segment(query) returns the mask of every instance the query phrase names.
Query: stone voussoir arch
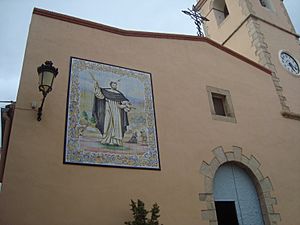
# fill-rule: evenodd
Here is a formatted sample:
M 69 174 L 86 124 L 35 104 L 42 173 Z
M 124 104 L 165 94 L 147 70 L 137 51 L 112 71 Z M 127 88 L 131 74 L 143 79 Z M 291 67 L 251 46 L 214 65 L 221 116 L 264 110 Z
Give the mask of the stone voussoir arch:
M 199 196 L 200 201 L 206 202 L 206 209 L 202 210 L 201 213 L 202 219 L 209 221 L 209 225 L 218 225 L 214 201 L 213 190 L 213 180 L 216 172 L 218 168 L 222 165 L 226 163 L 235 163 L 247 170 L 248 174 L 252 179 L 256 187 L 259 198 L 260 203 L 265 225 L 277 225 L 281 220 L 280 213 L 274 211 L 274 207 L 273 206 L 277 204 L 277 199 L 272 195 L 273 187 L 270 178 L 266 176 L 264 176 L 260 169 L 261 163 L 252 155 L 249 157 L 242 153 L 242 148 L 237 146 L 232 146 L 232 149 L 229 151 L 224 151 L 223 146 L 219 146 L 212 150 L 214 156 L 210 163 L 203 161 L 200 168 L 200 172 L 204 177 L 204 193 L 200 193 Z

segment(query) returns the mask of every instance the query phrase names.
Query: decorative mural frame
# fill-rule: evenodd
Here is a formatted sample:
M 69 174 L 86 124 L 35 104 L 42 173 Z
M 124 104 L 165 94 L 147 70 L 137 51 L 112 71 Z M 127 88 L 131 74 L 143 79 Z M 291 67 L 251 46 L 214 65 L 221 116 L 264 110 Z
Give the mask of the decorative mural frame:
M 65 164 L 74 164 L 94 166 L 101 166 L 142 169 L 160 170 L 160 162 L 154 103 L 153 90 L 151 73 L 100 62 L 74 57 L 70 57 L 70 63 L 66 115 L 65 133 L 64 156 L 63 160 Z

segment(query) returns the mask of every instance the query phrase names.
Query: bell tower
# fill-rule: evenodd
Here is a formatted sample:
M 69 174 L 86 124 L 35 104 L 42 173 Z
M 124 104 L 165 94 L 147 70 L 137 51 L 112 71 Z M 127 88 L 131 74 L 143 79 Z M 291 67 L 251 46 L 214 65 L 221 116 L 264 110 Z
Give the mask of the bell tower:
M 239 0 L 235 1 L 227 0 L 199 0 L 196 6 L 201 14 L 210 20 L 204 24 L 204 29 L 207 37 L 215 41 L 264 66 L 272 71 L 272 78 L 279 100 L 281 108 L 281 112 L 284 117 L 300 120 L 300 51 L 299 34 L 297 34 L 286 10 L 282 0 Z

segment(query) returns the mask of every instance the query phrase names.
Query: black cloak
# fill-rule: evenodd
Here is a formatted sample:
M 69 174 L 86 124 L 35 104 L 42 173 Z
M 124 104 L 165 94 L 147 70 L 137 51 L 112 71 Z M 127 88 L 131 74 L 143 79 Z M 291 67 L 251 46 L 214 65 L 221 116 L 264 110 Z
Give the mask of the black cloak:
M 116 101 L 116 102 L 120 103 L 123 101 L 129 101 L 122 93 L 116 90 L 117 92 L 108 91 L 112 89 L 110 88 L 100 88 L 103 95 L 104 95 L 104 99 L 100 99 L 95 96 L 94 99 L 94 103 L 92 112 L 92 116 L 93 116 L 96 122 L 96 127 L 100 132 L 103 136 L 104 128 L 105 114 L 106 106 L 105 102 L 108 100 Z M 127 112 L 124 111 L 124 109 L 120 109 L 121 117 L 122 137 L 124 137 L 124 133 L 127 131 L 127 127 L 129 124 Z

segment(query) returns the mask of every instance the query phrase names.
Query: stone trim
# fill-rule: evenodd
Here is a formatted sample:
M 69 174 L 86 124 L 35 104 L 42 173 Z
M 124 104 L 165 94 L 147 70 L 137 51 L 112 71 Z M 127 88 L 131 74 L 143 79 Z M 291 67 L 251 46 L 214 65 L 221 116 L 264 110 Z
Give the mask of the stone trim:
M 286 98 L 283 93 L 283 89 L 281 85 L 280 84 L 280 80 L 277 75 L 277 72 L 274 65 L 271 60 L 271 55 L 268 49 L 268 45 L 265 40 L 264 36 L 260 29 L 260 25 L 258 22 L 257 18 L 253 17 L 249 17 L 248 21 L 246 22 L 246 26 L 248 29 L 248 33 L 252 43 L 256 50 L 254 55 L 257 55 L 259 59 L 259 63 L 272 71 L 272 80 L 276 90 L 281 106 L 283 111 L 290 112 L 290 108 L 287 104 Z
M 274 64 L 273 64 L 271 59 L 271 55 L 268 49 L 268 45 L 265 40 L 264 36 L 260 28 L 259 20 L 268 24 L 272 26 L 272 24 L 259 18 L 255 16 L 250 16 L 246 23 L 246 27 L 248 28 L 248 32 L 250 39 L 251 37 L 252 46 L 254 46 L 256 50 L 254 55 L 258 56 L 260 64 L 272 71 L 271 75 L 274 86 L 280 102 L 282 112 L 281 113 L 282 116 L 289 119 L 300 120 L 300 114 L 291 112 L 290 108 L 287 103 L 287 99 L 283 93 L 283 87 L 281 86 L 279 77 L 277 75 L 277 71 Z M 277 28 L 284 31 L 296 36 L 298 39 L 299 35 L 280 28 L 274 25 Z
M 230 93 L 228 90 L 226 90 L 219 88 L 208 86 L 206 86 L 206 88 L 208 95 L 208 99 L 211 113 L 214 120 L 218 120 L 223 121 L 235 123 L 237 122 L 236 119 L 235 115 L 232 101 Z M 215 111 L 214 105 L 213 103 L 213 99 L 212 95 L 214 94 L 219 94 L 223 96 L 225 96 L 225 103 L 224 107 L 225 107 L 226 116 L 217 115 Z
M 250 14 L 254 15 L 256 14 L 254 10 L 253 11 L 253 6 L 251 2 L 252 1 L 246 0 L 239 0 L 239 5 L 242 9 L 243 16 L 244 15 L 248 16 Z
M 280 2 L 280 6 L 281 6 L 288 21 L 291 26 L 289 30 L 283 28 L 276 25 L 257 16 L 253 8 L 251 1 L 247 0 L 239 0 L 239 6 L 241 7 L 243 15 L 247 16 L 246 17 L 241 24 L 222 44 L 223 46 L 245 22 L 248 29 L 248 33 L 252 43 L 256 50 L 254 55 L 258 56 L 258 62 L 265 67 L 272 71 L 272 79 L 276 92 L 278 96 L 281 107 L 282 112 L 280 113 L 286 118 L 300 120 L 300 114 L 291 112 L 289 105 L 288 107 L 287 99 L 284 95 L 283 91 L 283 87 L 281 86 L 279 77 L 277 76 L 277 72 L 275 66 L 272 62 L 270 53 L 268 49 L 268 45 L 265 40 L 263 33 L 261 31 L 259 21 L 260 21 L 276 28 L 284 32 L 286 32 L 292 35 L 297 39 L 300 37 L 296 32 L 291 22 L 285 7 L 284 8 L 283 2 Z
M 236 163 L 247 170 L 249 175 L 252 179 L 256 187 L 260 202 L 265 225 L 277 225 L 281 220 L 280 213 L 274 212 L 274 207 L 277 203 L 277 198 L 272 196 L 273 186 L 269 177 L 268 176 L 264 176 L 260 169 L 261 163 L 252 155 L 249 157 L 243 154 L 241 147 L 237 146 L 232 146 L 231 150 L 225 152 L 222 146 L 219 146 L 212 150 L 214 157 L 209 163 L 203 161 L 200 167 L 200 172 L 204 177 L 204 192 L 199 194 L 199 200 L 206 203 L 206 209 L 201 210 L 201 215 L 203 220 L 207 220 L 210 225 L 213 224 L 217 225 L 217 219 L 214 201 L 213 190 L 213 179 L 217 170 L 221 165 L 225 163 L 232 162 Z

